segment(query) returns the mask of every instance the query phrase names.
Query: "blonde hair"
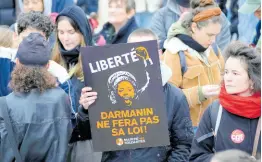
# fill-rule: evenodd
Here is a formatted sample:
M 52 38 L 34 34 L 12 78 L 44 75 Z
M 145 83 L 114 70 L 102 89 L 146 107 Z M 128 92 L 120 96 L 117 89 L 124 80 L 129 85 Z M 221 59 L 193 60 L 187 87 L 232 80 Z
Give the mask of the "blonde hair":
M 68 68 L 65 61 L 62 56 L 59 49 L 59 41 L 57 33 L 56 35 L 56 42 L 54 46 L 52 60 L 59 64 L 68 70 L 70 78 L 73 76 L 76 76 L 78 80 L 82 81 L 82 82 L 84 81 L 84 77 L 83 73 L 82 64 L 81 54 L 79 54 L 78 61 L 76 65 L 71 69 L 68 69 Z M 80 46 L 82 47 L 86 47 L 86 44 L 83 36 L 81 32 L 81 37 Z
M 0 37 L 0 47 L 11 48 L 12 48 L 13 44 L 13 34 L 15 33 L 6 26 L 0 26 L 0 34 L 1 32 Z

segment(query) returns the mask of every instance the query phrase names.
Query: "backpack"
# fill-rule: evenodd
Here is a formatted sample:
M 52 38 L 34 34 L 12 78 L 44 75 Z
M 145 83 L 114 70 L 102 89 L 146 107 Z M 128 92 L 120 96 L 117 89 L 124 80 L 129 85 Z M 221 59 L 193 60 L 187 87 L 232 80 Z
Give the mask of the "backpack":
M 179 51 L 178 53 L 180 60 L 181 67 L 182 77 L 184 75 L 187 70 L 187 67 L 185 55 L 184 51 Z M 219 50 L 216 44 L 212 44 L 212 47 L 217 57 L 219 54 Z

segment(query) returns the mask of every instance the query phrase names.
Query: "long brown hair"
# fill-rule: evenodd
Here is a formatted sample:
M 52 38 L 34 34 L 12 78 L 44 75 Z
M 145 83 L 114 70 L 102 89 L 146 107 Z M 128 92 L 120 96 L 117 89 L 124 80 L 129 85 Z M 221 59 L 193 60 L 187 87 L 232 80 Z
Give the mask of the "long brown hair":
M 78 62 L 77 63 L 74 68 L 70 69 L 67 69 L 66 63 L 63 58 L 59 49 L 59 45 L 60 41 L 58 38 L 58 32 L 56 32 L 56 42 L 54 46 L 52 60 L 59 64 L 68 70 L 70 77 L 74 76 L 73 75 L 77 77 L 78 80 L 84 81 L 84 77 L 83 73 L 82 64 L 81 55 L 79 54 Z M 67 19 L 71 25 L 75 30 L 77 32 L 81 35 L 81 39 L 80 44 L 81 47 L 86 47 L 86 45 L 85 40 L 83 35 L 76 26 L 77 25 L 72 23 L 74 23 L 70 18 L 63 16 L 62 16 L 57 20 L 56 24 L 60 23 L 58 22 Z
M 49 73 L 45 67 L 31 66 L 26 66 L 21 64 L 17 64 L 14 69 L 11 75 L 12 78 L 9 85 L 11 89 L 15 92 L 20 92 L 25 93 L 29 92 L 33 89 L 37 89 L 41 92 L 43 92 L 48 89 L 51 89 L 56 87 L 56 78 Z

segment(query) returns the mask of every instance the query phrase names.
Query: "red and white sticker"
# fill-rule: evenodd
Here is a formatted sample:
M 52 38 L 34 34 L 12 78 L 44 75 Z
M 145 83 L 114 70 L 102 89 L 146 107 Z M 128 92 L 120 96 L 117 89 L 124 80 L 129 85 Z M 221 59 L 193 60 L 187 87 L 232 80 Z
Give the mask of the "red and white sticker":
M 243 131 L 238 129 L 236 130 L 234 130 L 231 135 L 231 139 L 234 143 L 238 144 L 243 142 L 245 138 L 245 135 Z

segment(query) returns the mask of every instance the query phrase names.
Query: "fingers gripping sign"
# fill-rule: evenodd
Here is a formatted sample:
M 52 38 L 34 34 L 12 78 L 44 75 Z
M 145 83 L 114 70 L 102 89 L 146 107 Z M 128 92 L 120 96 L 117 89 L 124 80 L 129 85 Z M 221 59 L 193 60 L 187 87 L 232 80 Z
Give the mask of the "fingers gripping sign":
M 81 96 L 79 102 L 84 108 L 85 109 L 87 110 L 91 104 L 93 104 L 97 98 L 97 92 L 92 91 L 92 88 L 90 87 L 85 87 L 82 89 Z

